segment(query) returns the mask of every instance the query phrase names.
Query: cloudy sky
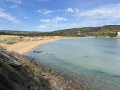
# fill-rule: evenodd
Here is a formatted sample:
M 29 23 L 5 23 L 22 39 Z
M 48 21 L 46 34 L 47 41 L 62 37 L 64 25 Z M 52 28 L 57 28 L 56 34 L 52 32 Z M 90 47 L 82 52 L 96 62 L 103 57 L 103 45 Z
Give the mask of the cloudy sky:
M 42 32 L 47 31 L 51 31 L 64 29 L 73 28 L 83 27 L 94 26 L 99 26 L 115 24 L 120 24 L 120 0 L 0 0 L 0 30 L 13 30 L 32 31 L 40 31 Z

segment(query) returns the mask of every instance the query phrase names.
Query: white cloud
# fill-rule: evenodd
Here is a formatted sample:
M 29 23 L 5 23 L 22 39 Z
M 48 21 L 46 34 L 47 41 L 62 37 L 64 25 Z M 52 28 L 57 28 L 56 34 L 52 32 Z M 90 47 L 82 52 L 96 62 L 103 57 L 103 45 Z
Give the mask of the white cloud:
M 92 26 L 90 25 L 96 26 L 101 25 L 116 24 L 120 24 L 119 20 L 120 22 L 120 3 L 116 4 L 112 4 L 103 6 L 88 10 L 80 11 L 75 16 L 79 19 L 83 18 L 81 19 L 83 19 L 82 24 L 86 25 L 87 27 L 87 25 Z
M 68 8 L 64 11 L 68 12 L 77 13 L 79 12 L 79 9 L 77 8 Z
M 113 24 L 119 25 L 120 23 L 120 3 L 116 4 L 112 4 L 98 7 L 93 9 L 85 10 L 80 10 L 77 8 L 68 8 L 65 10 L 61 10 L 61 9 L 54 11 L 57 12 L 64 12 L 69 13 L 68 19 L 69 18 L 70 16 L 70 20 L 69 21 L 71 22 L 65 22 L 65 21 L 69 20 L 65 18 L 61 17 L 55 17 L 51 19 L 47 19 L 43 20 L 40 21 L 44 23 L 40 24 L 44 26 L 38 27 L 40 28 L 37 30 L 45 31 L 62 30 L 60 29 L 72 28 L 83 27 L 92 26 L 96 26 L 111 25 L 115 25 Z
M 56 17 L 52 20 L 56 22 L 61 21 L 66 21 L 67 19 L 63 17 Z
M 14 8 L 18 8 L 20 4 L 22 4 L 21 0 L 4 0 L 8 2 L 13 2 L 11 6 L 11 4 L 9 5 L 7 5 L 7 7 Z M 6 2 L 5 1 L 5 3 L 6 3 Z
M 79 11 L 79 9 L 78 8 L 73 9 L 76 10 L 74 11 L 78 13 Z
M 69 19 L 62 17 L 55 17 L 52 19 L 42 19 L 39 21 L 44 22 L 52 22 L 50 23 L 62 21 L 67 21 Z
M 73 12 L 75 11 L 71 8 L 67 8 L 67 10 L 65 11 L 69 12 Z
M 38 9 L 36 12 L 43 14 L 49 14 L 55 12 L 65 12 L 63 13 L 68 12 L 75 13 L 79 13 L 79 9 L 77 8 L 68 8 L 65 10 L 59 9 L 54 11 L 52 10 L 42 9 Z
M 37 12 L 43 14 L 49 14 L 55 12 L 55 11 L 48 10 L 44 9 L 40 9 L 35 12 Z
M 17 4 L 21 4 L 21 0 L 7 0 L 5 1 L 9 1 Z
M 50 22 L 50 19 L 44 19 L 46 20 L 43 19 L 39 21 L 44 22 Z
M 38 26 L 38 30 L 44 31 L 48 30 L 52 29 L 51 28 L 55 30 L 55 28 L 59 27 L 63 27 L 62 26 L 58 26 L 61 24 L 58 22 L 62 21 L 67 21 L 69 19 L 62 17 L 55 17 L 51 19 L 43 19 L 39 21 L 43 22 L 44 22 L 44 23 Z
M 79 13 L 79 16 L 94 17 L 92 18 L 99 19 L 120 19 L 120 4 L 111 4 L 113 5 L 109 5 L 100 7 L 90 10 L 84 11 Z
M 47 14 L 55 12 L 53 11 L 47 11 L 43 12 L 43 14 Z
M 8 20 L 14 23 L 18 24 L 19 22 L 16 18 L 12 16 L 8 13 L 6 13 L 4 9 L 0 8 L 0 17 L 4 19 Z

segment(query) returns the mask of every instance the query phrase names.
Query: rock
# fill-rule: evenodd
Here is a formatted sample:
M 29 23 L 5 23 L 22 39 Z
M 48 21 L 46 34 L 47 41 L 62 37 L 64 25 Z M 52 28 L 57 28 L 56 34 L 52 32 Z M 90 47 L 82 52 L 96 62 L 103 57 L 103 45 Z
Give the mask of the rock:
M 36 53 L 36 51 L 32 51 L 35 53 Z

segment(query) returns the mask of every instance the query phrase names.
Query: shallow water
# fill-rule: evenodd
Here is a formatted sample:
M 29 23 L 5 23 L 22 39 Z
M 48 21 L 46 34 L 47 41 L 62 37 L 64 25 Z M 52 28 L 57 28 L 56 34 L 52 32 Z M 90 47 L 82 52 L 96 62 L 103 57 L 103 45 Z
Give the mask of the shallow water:
M 93 89 L 94 90 L 120 90 L 120 39 L 64 39 L 66 40 L 61 40 L 54 42 L 44 44 L 39 46 L 39 47 L 28 53 L 27 54 L 29 57 L 34 58 L 35 58 L 36 61 L 41 63 L 48 67 L 54 69 L 68 79 L 72 79 L 75 83 L 82 85 L 84 85 Z M 41 53 L 33 53 L 34 50 L 39 51 L 44 51 Z

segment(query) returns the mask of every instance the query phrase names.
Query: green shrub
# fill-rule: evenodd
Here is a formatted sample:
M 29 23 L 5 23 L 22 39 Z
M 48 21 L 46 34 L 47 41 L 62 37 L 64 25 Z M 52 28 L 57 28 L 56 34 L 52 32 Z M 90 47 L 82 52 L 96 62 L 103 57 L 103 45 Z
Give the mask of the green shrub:
M 30 65 L 25 65 L 24 67 L 27 72 L 33 77 L 35 76 L 34 71 Z
M 117 35 L 117 33 L 109 33 L 109 36 L 112 37 L 116 37 Z

